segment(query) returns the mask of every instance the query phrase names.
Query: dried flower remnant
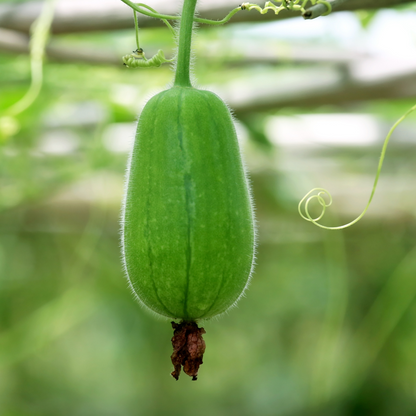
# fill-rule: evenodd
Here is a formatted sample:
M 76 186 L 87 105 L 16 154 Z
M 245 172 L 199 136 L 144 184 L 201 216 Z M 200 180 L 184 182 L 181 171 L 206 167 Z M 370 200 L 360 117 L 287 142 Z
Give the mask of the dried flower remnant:
M 203 328 L 199 328 L 197 324 L 193 321 L 189 322 L 183 321 L 179 324 L 172 322 L 172 326 L 174 329 L 174 335 L 172 338 L 173 354 L 171 355 L 171 359 L 174 366 L 174 371 L 170 374 L 178 381 L 181 370 L 181 367 L 183 367 L 184 372 L 192 378 L 192 380 L 197 380 L 198 371 L 200 366 L 203 362 L 202 360 L 206 345 L 202 337 L 206 332 Z

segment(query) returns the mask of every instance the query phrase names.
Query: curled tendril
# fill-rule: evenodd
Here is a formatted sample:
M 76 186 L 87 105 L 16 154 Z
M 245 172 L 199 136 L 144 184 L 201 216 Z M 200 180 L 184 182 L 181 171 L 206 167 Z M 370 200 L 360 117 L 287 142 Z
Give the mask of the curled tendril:
M 416 109 L 416 105 L 414 105 L 401 117 L 396 121 L 389 131 L 383 144 L 373 187 L 367 204 L 361 214 L 351 222 L 340 226 L 331 227 L 320 224 L 318 222 L 324 215 L 327 207 L 329 207 L 332 203 L 332 197 L 328 191 L 323 188 L 314 188 L 304 196 L 298 205 L 298 211 L 301 217 L 306 220 L 311 222 L 321 228 L 329 230 L 337 230 L 346 228 L 358 222 L 366 213 L 371 203 L 376 190 L 386 152 L 389 141 L 394 131 L 401 122 Z M 318 202 L 322 207 L 321 214 L 316 218 L 312 218 L 309 212 L 309 203 L 316 198 Z M 327 195 L 328 202 L 326 202 L 324 196 Z M 319 192 L 316 194 L 313 192 Z
M 163 51 L 159 50 L 150 60 L 146 59 L 145 54 L 143 50 L 140 46 L 139 39 L 139 27 L 137 17 L 137 11 L 133 9 L 134 20 L 135 26 L 136 39 L 136 43 L 137 49 L 131 54 L 123 56 L 123 64 L 127 67 L 135 68 L 140 67 L 160 67 L 164 63 L 173 61 L 173 59 L 169 60 L 166 59 Z M 137 6 L 143 7 L 148 9 L 152 12 L 157 13 L 154 9 L 146 5 L 141 3 L 137 3 Z M 166 19 L 162 19 L 163 21 L 175 36 L 175 31 Z
M 279 6 L 277 6 L 271 2 L 270 1 L 266 2 L 264 8 L 261 8 L 258 4 L 244 3 L 240 6 L 242 10 L 249 10 L 247 11 L 255 10 L 262 14 L 265 14 L 270 10 L 274 11 L 276 15 L 277 14 L 282 10 L 287 9 L 283 5 Z
M 136 68 L 141 67 L 139 68 L 150 67 L 160 67 L 164 63 L 172 62 L 174 59 L 166 59 L 162 50 L 159 50 L 156 55 L 155 55 L 150 59 L 146 59 L 145 54 L 141 48 L 135 51 L 131 54 L 125 55 L 123 58 L 123 64 L 127 67 L 132 68 Z
M 276 5 L 270 1 L 266 2 L 263 8 L 256 4 L 248 3 L 244 3 L 240 6 L 242 10 L 255 10 L 262 14 L 266 14 L 270 10 L 274 11 L 276 15 L 282 10 L 303 11 L 302 5 L 298 5 L 299 1 L 293 2 L 289 2 L 283 0 L 281 5 Z
M 314 188 L 305 195 L 299 203 L 298 207 L 299 213 L 303 219 L 307 221 L 316 222 L 320 220 L 324 215 L 327 207 L 329 207 L 333 202 L 331 194 L 323 188 Z M 318 202 L 322 208 L 321 213 L 318 217 L 312 218 L 309 212 L 309 203 L 316 198 Z M 302 206 L 303 208 L 306 215 L 304 215 L 302 211 Z M 327 196 L 328 201 L 327 203 L 324 196 Z M 313 193 L 318 192 L 317 195 Z
M 240 6 L 242 10 L 255 10 L 262 14 L 266 14 L 270 10 L 274 11 L 276 15 L 283 10 L 294 11 L 298 11 L 302 13 L 306 11 L 305 7 L 309 0 L 274 0 L 274 3 L 270 1 L 266 2 L 263 8 L 256 4 L 248 3 L 244 3 Z M 327 12 L 323 15 L 328 15 L 332 10 L 332 6 L 328 1 L 322 0 L 311 0 L 310 2 L 312 6 L 318 4 L 323 4 L 328 8 Z M 280 3 L 280 5 L 273 4 L 275 3 Z
M 244 3 L 240 6 L 232 10 L 221 20 L 214 20 L 195 17 L 194 21 L 201 24 L 220 25 L 227 22 L 237 13 L 242 10 L 256 10 L 263 14 L 267 13 L 268 10 L 273 10 L 277 15 L 281 10 L 298 11 L 303 13 L 306 11 L 305 7 L 309 1 L 312 6 L 319 4 L 325 4 L 328 9 L 326 15 L 332 11 L 332 7 L 329 1 L 321 0 L 272 0 L 275 2 L 267 1 L 263 8 L 256 4 Z M 150 7 L 142 3 L 134 3 L 129 0 L 121 0 L 123 2 L 134 10 L 142 14 L 150 17 L 162 19 L 168 26 L 167 20 L 180 20 L 181 16 L 168 15 L 159 13 Z

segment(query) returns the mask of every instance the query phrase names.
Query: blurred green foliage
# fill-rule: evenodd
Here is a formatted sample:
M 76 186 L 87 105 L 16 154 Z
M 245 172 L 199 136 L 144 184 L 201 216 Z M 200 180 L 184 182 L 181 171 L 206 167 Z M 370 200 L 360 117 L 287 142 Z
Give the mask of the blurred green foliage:
M 155 319 L 137 305 L 128 289 L 121 266 L 118 231 L 126 153 L 114 151 L 105 139 L 109 127 L 133 123 L 146 99 L 171 81 L 170 69 L 130 71 L 125 68 L 47 62 L 42 94 L 30 109 L 18 116 L 19 130 L 13 137 L 4 137 L 0 145 L 0 416 L 125 415 L 232 415 L 413 416 L 416 412 L 416 308 L 414 302 L 416 291 L 415 210 L 396 216 L 370 216 L 349 230 L 334 232 L 320 230 L 297 217 L 300 184 L 307 191 L 313 175 L 301 162 L 285 170 L 273 157 L 285 154 L 267 136 L 262 125 L 267 115 L 253 114 L 244 121 L 250 141 L 245 147 L 258 219 L 259 241 L 256 272 L 244 299 L 221 319 L 205 322 L 207 350 L 197 383 L 184 376 L 176 383 L 170 376 L 171 332 L 170 323 Z M 4 110 L 23 95 L 29 84 L 28 56 L 1 55 L 0 60 L 0 110 Z M 356 147 L 352 149 L 319 149 L 310 158 L 333 160 L 347 176 L 375 172 L 378 149 Z M 200 84 L 222 83 L 257 71 L 250 67 L 230 68 L 208 60 L 194 68 Z M 375 113 L 389 124 L 408 109 L 409 101 L 364 103 L 359 110 Z M 88 35 L 88 41 L 97 46 L 111 43 L 122 55 L 134 46 L 134 31 L 109 34 Z M 414 174 L 413 156 L 405 149 L 396 148 L 388 154 L 387 168 L 400 188 L 400 165 Z M 173 46 L 162 30 L 144 31 L 143 40 L 155 48 Z M 66 41 L 84 43 L 84 35 L 67 36 Z M 214 30 L 199 33 L 209 39 L 222 35 Z M 415 204 L 414 195 L 408 195 L 405 188 L 401 194 Z M 341 224 L 345 217 L 326 219 Z M 282 109 L 285 114 L 304 110 Z M 115 144 L 126 138 L 115 135 Z M 367 164 L 370 152 L 373 165 Z

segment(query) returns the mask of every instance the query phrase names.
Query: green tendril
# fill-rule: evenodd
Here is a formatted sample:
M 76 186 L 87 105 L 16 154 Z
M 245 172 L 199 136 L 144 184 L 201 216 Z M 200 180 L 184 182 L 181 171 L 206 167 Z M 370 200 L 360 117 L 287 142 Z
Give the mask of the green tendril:
M 136 39 L 136 46 L 138 51 L 141 50 L 139 42 L 139 29 L 137 17 L 137 13 L 134 9 L 133 11 L 135 27 Z
M 148 6 L 142 3 L 134 3 L 129 0 L 120 0 L 137 12 L 149 17 L 157 18 L 163 20 L 167 25 L 171 27 L 166 21 L 169 20 L 180 20 L 182 16 L 161 14 L 155 10 Z M 201 24 L 216 25 L 221 25 L 228 22 L 235 14 L 244 9 L 240 6 L 230 11 L 223 19 L 219 20 L 214 20 L 195 17 L 194 21 Z M 171 28 L 172 32 L 175 33 L 173 28 Z M 301 1 L 297 0 L 295 1 Z
M 277 15 L 280 11 L 285 10 L 304 13 L 307 12 L 305 8 L 309 0 L 279 0 L 281 1 L 274 0 L 274 3 L 268 0 L 263 7 L 256 4 L 248 3 L 244 3 L 240 6 L 242 10 L 255 10 L 262 14 L 266 14 L 270 9 Z M 312 6 L 319 4 L 323 4 L 327 7 L 328 11 L 323 15 L 328 15 L 332 10 L 332 6 L 328 1 L 322 0 L 311 0 L 310 2 Z M 275 3 L 280 3 L 280 5 L 273 4 Z
M 240 6 L 232 10 L 221 20 L 214 20 L 195 17 L 194 21 L 198 23 L 212 25 L 221 25 L 228 22 L 237 12 L 244 10 L 256 10 L 262 14 L 264 14 L 271 10 L 277 14 L 283 10 L 293 11 L 302 13 L 307 12 L 305 8 L 308 2 L 313 6 L 317 4 L 323 4 L 327 6 L 328 10 L 324 15 L 328 15 L 332 11 L 332 7 L 330 1 L 320 0 L 272 0 L 275 2 L 267 1 L 263 7 L 256 4 L 248 3 L 244 3 Z M 129 0 L 120 0 L 137 12 L 152 18 L 157 18 L 163 20 L 171 29 L 174 32 L 167 20 L 180 20 L 182 16 L 161 14 L 145 4 L 141 3 L 134 3 Z M 280 3 L 280 5 L 273 4 L 275 3 Z
M 255 10 L 262 14 L 266 14 L 269 10 L 273 11 L 277 15 L 280 11 L 284 10 L 297 11 L 302 11 L 302 6 L 298 5 L 297 2 L 289 3 L 289 5 L 286 1 L 282 1 L 282 4 L 278 6 L 274 4 L 270 1 L 269 1 L 267 2 L 266 2 L 263 8 L 260 6 L 256 4 L 248 3 L 243 3 L 242 8 L 244 5 L 244 10 Z
M 314 188 L 306 194 L 298 204 L 298 211 L 301 217 L 307 221 L 309 221 L 321 228 L 329 230 L 338 230 L 346 228 L 358 222 L 366 213 L 371 203 L 376 190 L 389 141 L 394 131 L 401 122 L 416 109 L 416 105 L 415 105 L 407 111 L 403 116 L 399 118 L 391 128 L 387 135 L 383 145 L 379 161 L 375 179 L 370 197 L 367 204 L 361 214 L 356 219 L 344 225 L 332 227 L 322 225 L 317 222 L 323 218 L 327 207 L 329 207 L 332 203 L 332 197 L 328 191 L 323 188 Z M 315 200 L 315 198 L 322 208 L 321 214 L 317 218 L 312 218 L 309 212 L 309 205 L 311 201 Z M 324 199 L 326 195 L 327 201 Z M 313 193 L 318 192 L 317 195 Z
M 176 35 L 176 33 L 172 26 L 170 24 L 165 18 L 161 18 L 161 19 L 169 29 L 174 36 Z M 145 4 L 141 3 L 136 3 L 137 6 L 146 8 L 152 12 L 156 14 L 158 14 L 156 10 Z M 136 10 L 133 11 L 136 13 Z
M 159 50 L 151 59 L 147 59 L 143 50 L 140 46 L 139 37 L 139 28 L 136 9 L 133 9 L 134 21 L 135 25 L 136 43 L 137 49 L 130 54 L 123 56 L 123 64 L 129 68 L 160 67 L 162 63 L 172 62 L 174 59 L 166 60 L 163 50 Z M 175 36 L 175 31 L 166 19 L 162 19 L 167 26 L 172 32 Z M 155 10 L 148 6 L 141 3 L 136 4 L 141 7 L 145 7 L 155 13 Z
M 174 59 L 169 59 L 171 60 L 166 59 L 162 50 L 159 50 L 156 55 L 155 55 L 150 59 L 146 59 L 145 54 L 141 48 L 132 53 L 124 56 L 123 59 L 123 63 L 126 67 L 131 68 L 159 67 L 164 63 L 168 63 L 173 62 Z

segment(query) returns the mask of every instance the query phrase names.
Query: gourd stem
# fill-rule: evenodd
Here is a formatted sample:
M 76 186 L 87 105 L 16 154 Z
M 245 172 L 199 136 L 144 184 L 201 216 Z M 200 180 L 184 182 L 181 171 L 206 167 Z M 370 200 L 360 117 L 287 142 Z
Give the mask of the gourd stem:
M 184 0 L 179 32 L 178 53 L 177 63 L 174 86 L 192 87 L 190 79 L 190 67 L 191 47 L 192 33 L 195 9 L 197 0 Z

